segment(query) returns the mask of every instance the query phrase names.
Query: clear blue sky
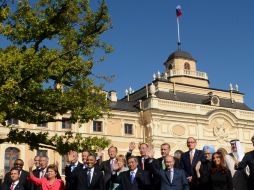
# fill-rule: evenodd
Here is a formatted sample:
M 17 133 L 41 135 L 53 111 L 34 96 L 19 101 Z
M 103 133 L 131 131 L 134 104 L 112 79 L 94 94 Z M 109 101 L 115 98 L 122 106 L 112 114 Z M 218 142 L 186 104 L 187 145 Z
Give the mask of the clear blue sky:
M 131 87 L 135 90 L 137 90 L 146 84 L 151 82 L 153 73 L 159 71 L 164 73 L 164 68 L 163 64 L 169 55 L 177 49 L 177 34 L 175 9 L 178 4 L 182 6 L 183 15 L 180 19 L 180 30 L 181 34 L 182 50 L 189 52 L 197 61 L 197 67 L 199 71 L 207 72 L 210 82 L 210 87 L 229 90 L 229 83 L 238 84 L 240 92 L 245 93 L 245 102 L 250 108 L 254 109 L 254 33 L 254 0 L 248 0 L 156 0 L 106 0 L 113 23 L 113 28 L 103 35 L 103 39 L 114 47 L 114 53 L 106 55 L 104 63 L 95 65 L 94 72 L 98 74 L 112 75 L 116 76 L 113 82 L 105 84 L 105 90 L 115 90 L 118 94 L 118 98 L 123 98 L 125 89 Z M 0 46 L 6 46 L 8 43 L 2 38 L 0 38 L 1 42 Z
M 245 93 L 245 102 L 249 107 L 254 108 L 254 45 L 254 1 L 252 0 L 197 0 L 193 1 L 189 0 L 162 0 L 158 1 L 152 0 L 109 0 L 107 1 L 113 22 L 113 28 L 103 36 L 104 40 L 112 44 L 115 50 L 112 54 L 106 56 L 106 60 L 101 64 L 96 65 L 94 71 L 98 73 L 103 73 L 107 75 L 115 74 L 116 77 L 113 82 L 105 85 L 106 90 L 116 90 L 119 98 L 123 98 L 125 89 L 131 87 L 135 90 L 137 90 L 146 84 L 151 82 L 153 73 L 158 71 L 163 72 L 164 70 L 163 63 L 171 53 L 177 49 L 177 34 L 175 8 L 179 3 L 182 7 L 183 15 L 180 19 L 180 28 L 181 34 L 182 50 L 189 52 L 197 61 L 197 66 L 199 71 L 207 72 L 210 82 L 210 87 L 229 90 L 229 83 L 238 84 L 240 92 Z

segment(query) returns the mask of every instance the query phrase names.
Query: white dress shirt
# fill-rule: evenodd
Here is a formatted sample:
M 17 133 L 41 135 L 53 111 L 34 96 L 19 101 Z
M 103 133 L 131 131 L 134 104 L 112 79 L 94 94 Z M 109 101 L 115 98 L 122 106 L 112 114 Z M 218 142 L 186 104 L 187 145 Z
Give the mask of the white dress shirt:
M 16 186 L 19 182 L 19 180 L 18 180 L 14 182 L 12 182 L 11 188 L 14 189 L 15 189 Z

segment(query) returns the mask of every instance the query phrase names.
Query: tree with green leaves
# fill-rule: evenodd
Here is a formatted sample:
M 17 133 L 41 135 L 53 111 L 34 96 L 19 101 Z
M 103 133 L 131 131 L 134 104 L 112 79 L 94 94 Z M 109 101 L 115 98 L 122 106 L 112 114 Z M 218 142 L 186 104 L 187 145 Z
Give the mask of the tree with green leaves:
M 80 149 L 87 144 L 91 146 L 84 148 L 99 147 L 104 148 L 109 144 L 109 140 L 102 138 L 93 138 L 91 137 L 83 139 L 80 135 L 75 135 L 71 133 L 67 133 L 63 136 L 56 136 L 50 137 L 48 133 L 40 133 L 36 134 L 30 131 L 14 129 L 6 124 L 6 120 L 13 118 L 20 120 L 27 123 L 38 124 L 61 121 L 63 120 L 57 116 L 69 113 L 70 117 L 67 119 L 72 123 L 84 123 L 90 120 L 99 118 L 109 111 L 109 104 L 105 97 L 105 93 L 102 92 L 102 86 L 95 84 L 95 75 L 91 70 L 96 62 L 101 62 L 104 58 L 99 56 L 95 57 L 95 53 L 102 50 L 106 53 L 112 52 L 111 46 L 101 40 L 101 35 L 111 27 L 111 20 L 109 15 L 107 6 L 104 1 L 93 1 L 91 6 L 88 0 L 0 0 L 0 33 L 1 39 L 7 42 L 0 45 L 0 121 L 1 125 L 10 128 L 10 132 L 6 138 L 0 139 L 0 143 L 6 142 L 17 143 L 27 143 L 31 149 L 37 149 L 40 147 L 45 147 L 53 149 L 62 154 L 66 153 L 70 149 Z

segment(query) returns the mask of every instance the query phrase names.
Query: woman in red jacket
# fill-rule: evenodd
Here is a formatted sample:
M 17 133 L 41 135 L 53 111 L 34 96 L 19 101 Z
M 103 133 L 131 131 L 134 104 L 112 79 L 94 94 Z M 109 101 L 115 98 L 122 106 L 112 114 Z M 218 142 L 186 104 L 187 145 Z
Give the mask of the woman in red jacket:
M 34 164 L 33 165 L 33 161 L 29 162 L 29 167 L 30 177 L 29 177 L 32 182 L 41 187 L 42 190 L 64 190 L 64 183 L 61 179 L 60 175 L 58 171 L 58 167 L 54 164 L 52 164 L 48 165 L 46 172 L 46 177 L 40 178 L 38 178 L 33 175 L 32 168 Z

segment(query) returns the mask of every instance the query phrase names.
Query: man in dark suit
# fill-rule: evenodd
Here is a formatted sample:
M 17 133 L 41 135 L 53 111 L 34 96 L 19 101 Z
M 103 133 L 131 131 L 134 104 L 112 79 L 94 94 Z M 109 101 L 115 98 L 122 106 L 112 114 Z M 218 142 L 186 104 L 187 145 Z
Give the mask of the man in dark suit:
M 159 170 L 154 167 L 154 163 L 151 162 L 154 171 L 154 175 L 158 176 L 161 180 L 159 181 L 161 182 L 160 187 L 161 190 L 169 189 L 172 190 L 189 190 L 189 186 L 188 183 L 184 170 L 176 168 L 174 168 L 175 160 L 173 156 L 167 155 L 164 159 L 166 167 L 165 169 L 161 169 Z
M 33 175 L 38 178 L 42 178 L 47 176 L 46 170 L 47 171 L 48 163 L 49 159 L 48 156 L 44 155 L 39 157 L 39 166 L 36 166 L 36 169 L 33 170 Z M 39 185 L 34 184 L 36 183 L 31 183 L 31 190 L 41 190 L 41 186 Z M 37 158 L 36 156 L 35 158 Z M 34 160 L 35 162 L 35 159 Z
M 140 143 L 138 149 L 139 147 L 140 156 L 136 156 L 138 161 L 138 165 L 139 169 L 143 170 L 144 171 L 149 174 L 150 180 L 151 181 L 155 182 L 151 184 L 147 186 L 146 185 L 146 190 L 152 190 L 157 189 L 158 179 L 155 179 L 152 173 L 151 164 L 149 163 L 150 159 L 148 156 L 149 148 L 148 144 L 144 143 Z M 126 157 L 127 161 L 129 156 L 130 157 L 132 154 L 132 152 L 135 148 L 136 147 L 134 142 L 131 142 L 129 146 L 129 150 L 127 153 Z M 159 169 L 159 165 L 157 160 L 153 162 L 156 163 L 157 168 Z
M 196 149 L 197 142 L 195 138 L 193 137 L 189 137 L 187 140 L 187 146 L 189 149 L 189 151 L 185 152 L 181 155 L 180 164 L 181 168 L 185 171 L 186 176 L 190 186 L 190 190 L 196 190 L 197 188 L 196 180 L 196 175 L 195 168 L 198 161 L 202 161 L 205 159 L 203 151 L 199 150 Z
M 15 160 L 14 164 L 14 168 L 18 169 L 20 173 L 19 180 L 19 185 L 22 186 L 23 186 L 24 190 L 30 190 L 30 183 L 27 178 L 29 177 L 29 172 L 28 172 L 24 170 L 23 169 L 24 163 L 22 159 L 18 159 L 16 160 Z M 10 172 L 6 173 L 6 174 L 4 178 L 4 182 L 3 183 L 8 186 L 10 187 L 12 183 L 11 172 Z
M 250 174 L 248 180 L 248 188 L 249 190 L 253 190 L 254 184 L 254 150 L 252 151 L 251 151 L 247 153 L 246 153 L 241 162 L 235 165 L 235 169 L 239 170 L 243 170 L 247 165 L 249 168 L 249 170 Z M 253 135 L 251 140 L 252 142 L 254 147 L 254 136 Z
M 95 168 L 96 161 L 96 157 L 93 155 L 89 155 L 87 158 L 87 167 L 84 169 L 80 170 L 76 170 L 76 171 L 72 173 L 71 177 L 74 182 L 76 185 L 76 189 L 72 187 L 73 190 L 104 190 L 103 174 L 96 166 Z
M 170 154 L 170 145 L 167 143 L 163 143 L 161 146 L 161 157 L 157 159 L 159 165 L 161 169 L 165 169 L 166 167 L 164 160 L 166 159 L 164 158 Z M 176 160 L 178 159 L 174 157 L 175 161 L 174 169 L 175 168 L 180 168 L 180 161 Z
M 127 161 L 129 170 L 127 171 L 122 172 L 118 175 L 117 176 L 116 172 L 112 172 L 112 182 L 114 183 L 118 183 L 121 190 L 147 190 L 147 188 L 145 187 L 149 186 L 150 182 L 149 178 L 149 174 L 147 171 L 141 170 L 138 166 L 138 159 L 134 156 L 130 156 Z M 114 171 L 117 171 L 118 168 L 114 168 Z
M 34 159 L 34 164 L 36 168 L 32 171 L 34 176 L 39 178 L 40 174 L 40 156 L 35 156 Z M 42 188 L 39 186 L 37 186 L 33 183 L 31 183 L 31 190 L 39 190 Z
M 10 184 L 5 183 L 4 182 L 0 188 L 2 190 L 25 190 L 23 186 L 20 182 L 20 170 L 16 167 L 15 169 L 15 167 L 11 169 L 9 173 L 10 174 L 10 178 L 11 182 Z
M 160 169 L 166 169 L 165 158 L 167 156 L 170 154 L 170 145 L 167 143 L 163 143 L 161 146 L 161 157 L 157 159 L 157 163 L 158 163 Z M 155 189 L 160 189 L 160 177 L 156 176 L 158 177 L 152 177 L 155 179 L 153 180 L 155 184 Z M 174 168 L 180 168 L 180 162 L 175 158 L 174 157 L 175 161 Z
M 65 167 L 65 179 L 66 183 L 65 188 L 67 190 L 72 190 L 76 188 L 76 185 L 72 179 L 71 175 L 76 171 L 81 169 L 82 171 L 83 167 L 83 164 L 78 161 L 78 152 L 76 151 L 70 151 L 68 154 L 67 159 L 67 163 Z
M 100 170 L 104 172 L 104 184 L 105 182 L 104 186 L 105 190 L 109 190 L 111 185 L 111 180 L 112 166 L 116 161 L 117 151 L 118 153 L 117 147 L 113 146 L 111 146 L 108 150 L 109 160 L 104 161 L 98 166 Z

